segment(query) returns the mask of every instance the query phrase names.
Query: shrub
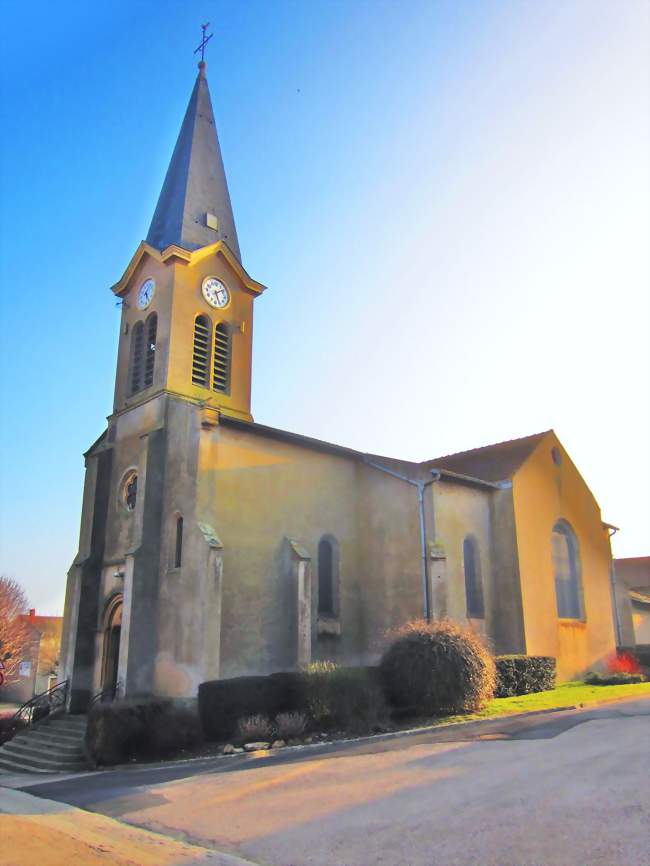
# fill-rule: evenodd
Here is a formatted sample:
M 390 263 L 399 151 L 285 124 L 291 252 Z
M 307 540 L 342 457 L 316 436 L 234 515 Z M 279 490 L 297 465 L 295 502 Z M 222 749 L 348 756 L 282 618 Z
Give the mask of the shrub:
M 495 683 L 495 666 L 492 656 L 476 634 L 448 620 L 429 622 L 420 621 L 408 623 L 393 633 L 391 643 L 382 657 L 379 669 L 381 680 L 387 700 L 400 710 L 420 714 L 450 714 L 477 710 L 484 706 L 493 695 Z
M 620 650 L 610 656 L 606 663 L 607 672 L 614 673 L 638 674 L 642 671 L 638 660 L 632 652 Z
M 249 676 L 229 679 L 210 681 L 200 684 L 198 694 L 199 712 L 203 730 L 207 738 L 217 740 L 231 737 L 235 731 L 238 720 L 257 714 L 272 715 L 273 711 L 269 709 L 273 705 L 272 694 L 273 687 L 270 677 L 258 676 Z
M 277 715 L 278 713 L 293 712 L 297 711 L 302 712 L 306 711 L 305 679 L 302 671 L 295 672 L 284 672 L 274 673 L 269 676 L 270 683 L 269 702 L 267 709 L 270 715 Z
M 204 733 L 208 739 L 228 739 L 235 733 L 238 720 L 254 715 L 262 715 L 272 718 L 283 713 L 305 713 L 317 727 L 338 727 L 356 730 L 371 729 L 379 724 L 384 714 L 384 701 L 375 668 L 340 668 L 331 662 L 316 662 L 301 672 L 274 673 L 268 676 L 254 676 L 212 681 L 201 684 L 199 688 L 199 711 Z
M 305 731 L 307 727 L 307 716 L 302 712 L 287 712 L 276 715 L 275 725 L 277 734 L 280 739 L 288 740 L 300 737 Z
M 354 732 L 372 731 L 380 728 L 386 715 L 386 708 L 376 668 L 366 667 L 339 667 L 331 662 L 318 662 L 309 666 L 304 673 L 307 710 L 310 717 L 316 727 L 328 729 L 339 728 Z
M 150 744 L 143 750 L 142 754 L 154 757 L 162 756 L 193 747 L 201 743 L 203 739 L 201 727 L 196 709 L 191 708 L 171 702 L 161 715 L 146 714 L 143 718 L 145 729 L 149 732 Z
M 270 741 L 273 735 L 273 725 L 267 716 L 261 714 L 257 714 L 248 717 L 239 719 L 236 728 L 236 737 L 239 742 L 246 743 L 256 741 Z
M 618 685 L 638 683 L 643 682 L 645 678 L 642 674 L 629 673 L 624 671 L 602 674 L 595 672 L 589 672 L 585 677 L 584 682 L 588 685 Z
M 306 711 L 305 681 L 302 672 L 280 672 L 265 676 L 252 676 L 204 682 L 199 687 L 199 711 L 204 733 L 208 739 L 223 739 L 231 737 L 234 733 L 239 719 L 259 714 L 274 718 L 278 713 L 300 711 Z
M 201 739 L 201 731 L 197 716 L 187 707 L 176 704 L 169 699 L 143 701 L 131 700 L 118 701 L 111 704 L 97 704 L 89 714 L 85 741 L 88 755 L 95 764 L 113 764 L 135 759 L 160 757 L 197 744 Z
M 496 657 L 496 680 L 495 697 L 501 698 L 538 692 L 553 689 L 556 682 L 556 659 L 551 657 L 518 655 L 505 655 Z

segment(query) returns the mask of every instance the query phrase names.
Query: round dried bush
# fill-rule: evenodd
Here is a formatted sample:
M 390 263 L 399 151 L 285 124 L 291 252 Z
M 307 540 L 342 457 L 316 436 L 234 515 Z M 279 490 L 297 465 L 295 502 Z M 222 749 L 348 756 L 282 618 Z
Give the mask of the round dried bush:
M 393 633 L 391 642 L 380 663 L 380 678 L 387 699 L 394 707 L 417 714 L 450 714 L 474 711 L 483 707 L 493 696 L 495 685 L 495 665 L 492 655 L 474 632 L 446 620 L 432 622 L 416 621 L 408 623 Z

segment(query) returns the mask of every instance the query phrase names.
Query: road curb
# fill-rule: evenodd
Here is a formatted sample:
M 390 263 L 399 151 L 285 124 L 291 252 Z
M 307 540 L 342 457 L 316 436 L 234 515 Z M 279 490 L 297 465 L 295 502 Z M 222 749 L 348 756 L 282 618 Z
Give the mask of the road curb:
M 411 737 L 431 733 L 451 731 L 472 726 L 478 727 L 502 724 L 533 717 L 591 708 L 606 704 L 650 699 L 650 695 L 626 696 L 605 698 L 598 701 L 534 710 L 482 719 L 471 719 L 464 721 L 437 724 L 364 736 L 288 746 L 275 750 L 262 750 L 257 752 L 228 755 L 218 754 L 177 759 L 152 763 L 133 763 L 116 765 L 106 768 L 105 772 L 137 770 L 158 770 L 170 767 L 188 765 L 204 761 L 224 762 L 228 764 L 247 764 L 254 760 L 258 765 L 265 757 L 269 759 L 310 750 L 325 750 L 352 744 L 377 743 L 403 737 Z

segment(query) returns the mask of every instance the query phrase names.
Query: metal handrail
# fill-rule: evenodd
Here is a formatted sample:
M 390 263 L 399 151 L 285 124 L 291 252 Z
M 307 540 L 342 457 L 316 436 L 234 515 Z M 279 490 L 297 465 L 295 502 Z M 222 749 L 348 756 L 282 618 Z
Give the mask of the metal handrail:
M 33 697 L 19 708 L 12 718 L 10 724 L 11 728 L 20 726 L 31 725 L 61 709 L 65 708 L 69 685 L 69 679 L 56 684 L 48 690 Z

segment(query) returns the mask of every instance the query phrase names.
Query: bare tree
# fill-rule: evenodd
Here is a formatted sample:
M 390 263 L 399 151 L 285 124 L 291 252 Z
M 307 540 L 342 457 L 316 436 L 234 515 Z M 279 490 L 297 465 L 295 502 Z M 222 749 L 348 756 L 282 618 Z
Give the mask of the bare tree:
M 4 660 L 4 666 L 5 684 L 18 680 L 18 668 L 21 661 L 28 655 L 32 641 L 31 631 L 26 621 L 19 616 L 27 610 L 28 603 L 24 590 L 16 580 L 4 575 L 0 575 L 0 660 Z

